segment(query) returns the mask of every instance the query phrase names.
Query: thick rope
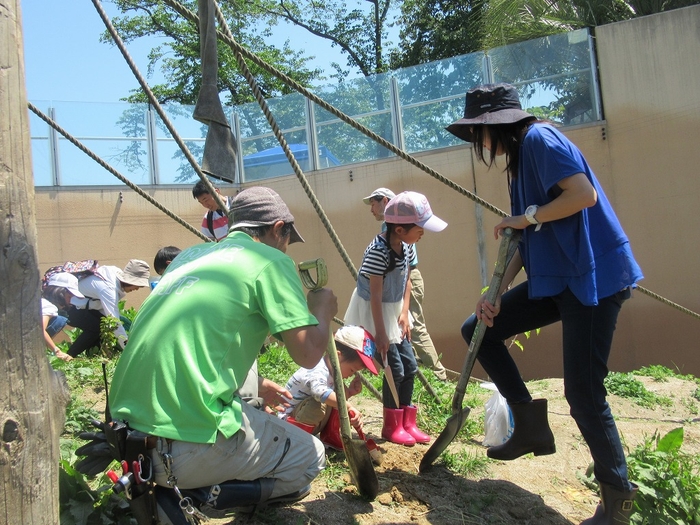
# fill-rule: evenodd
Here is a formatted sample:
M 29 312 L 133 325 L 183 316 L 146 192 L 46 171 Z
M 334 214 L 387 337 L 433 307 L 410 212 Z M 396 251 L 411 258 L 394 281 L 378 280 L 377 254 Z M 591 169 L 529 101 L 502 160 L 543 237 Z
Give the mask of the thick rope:
M 700 314 L 669 300 L 658 294 L 641 286 L 637 286 L 637 290 L 659 301 L 680 311 L 698 319 L 700 319 Z
M 217 30 L 218 36 L 236 52 L 237 61 L 254 91 L 255 96 L 269 121 L 289 161 L 323 223 L 354 278 L 357 276 L 357 272 L 310 187 L 307 180 L 290 151 L 255 82 L 243 59 L 247 58 L 263 69 L 274 75 L 318 105 L 403 159 L 430 175 L 454 190 L 499 216 L 506 217 L 506 213 L 427 166 L 323 100 L 292 79 L 237 43 L 233 38 L 216 2 L 217 18 L 225 29 L 227 34 Z M 112 37 L 147 96 L 183 153 L 216 201 L 221 209 L 228 210 L 225 204 L 201 169 L 185 144 L 182 140 L 133 62 L 121 39 L 102 8 L 99 0 L 92 0 L 95 7 Z M 190 229 L 189 224 L 183 222 L 101 160 L 78 142 L 73 143 L 125 183 L 167 214 Z M 637 286 L 639 291 L 700 320 L 700 315 L 643 287 Z M 199 17 L 176 0 L 162 0 L 167 4 L 199 27 Z M 69 135 L 53 122 L 52 126 L 70 140 Z M 30 109 L 39 115 L 40 111 L 29 103 Z M 52 119 L 42 118 L 48 123 Z M 204 235 L 197 231 L 198 236 Z
M 291 87 L 321 107 L 392 152 L 433 177 L 501 217 L 507 217 L 506 213 L 463 187 L 452 181 L 397 147 L 319 97 L 294 80 L 236 42 L 232 37 L 221 32 L 217 31 L 221 39 L 235 52 L 250 60 L 263 69 L 274 75 Z M 183 16 L 198 25 L 199 21 L 198 16 L 176 0 L 162 0 Z
M 236 54 L 240 66 L 242 61 L 240 57 L 243 56 L 273 75 L 321 107 L 392 152 L 459 193 L 466 196 L 476 203 L 499 216 L 506 217 L 507 213 L 491 204 L 472 192 L 452 181 L 397 147 L 319 97 L 297 82 L 236 42 L 226 27 L 222 14 L 216 4 L 217 18 L 227 30 L 227 34 L 217 31 L 220 37 Z M 639 291 L 700 320 L 700 315 L 641 286 L 637 286 Z M 176 0 L 163 0 L 165 4 L 170 6 L 187 19 L 198 25 L 199 21 L 198 16 Z M 317 207 L 317 201 L 314 196 L 312 202 L 325 224 L 327 219 Z M 284 150 L 293 167 L 296 163 L 290 153 Z M 357 274 L 353 267 L 351 271 L 355 279 Z M 246 76 L 251 74 L 245 66 Z M 270 112 L 264 109 L 267 118 Z
M 270 110 L 268 105 L 255 79 L 249 69 L 240 52 L 235 51 L 236 61 L 241 71 L 248 82 L 275 136 L 280 144 L 300 183 L 321 220 L 335 246 L 352 275 L 353 279 L 357 279 L 357 271 L 354 265 L 321 205 L 302 170 L 291 151 L 282 132 Z M 216 17 L 226 36 L 231 39 L 233 38 L 226 21 L 217 3 L 213 1 L 216 11 Z
M 28 102 L 29 109 L 87 155 L 130 188 L 157 208 L 193 233 L 206 241 L 212 241 L 201 232 L 162 205 L 138 186 L 133 183 L 104 161 L 96 154 L 65 130 L 52 119 L 46 115 L 30 102 Z
M 112 38 L 116 44 L 150 102 L 182 152 L 199 177 L 204 182 L 207 189 L 216 202 L 218 207 L 228 213 L 228 209 L 220 194 L 216 192 L 214 187 L 204 173 L 173 125 L 170 121 L 162 107 L 133 61 L 121 38 L 103 9 L 100 0 L 92 0 L 96 9 Z

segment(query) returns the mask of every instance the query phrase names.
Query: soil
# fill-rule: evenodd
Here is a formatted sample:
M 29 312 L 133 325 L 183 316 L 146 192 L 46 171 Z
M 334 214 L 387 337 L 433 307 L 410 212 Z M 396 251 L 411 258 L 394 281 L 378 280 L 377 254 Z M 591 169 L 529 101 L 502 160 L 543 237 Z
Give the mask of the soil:
M 378 443 L 383 454 L 383 465 L 376 467 L 380 488 L 378 497 L 372 503 L 360 497 L 346 473 L 344 487 L 328 487 L 322 475 L 313 483 L 310 495 L 294 505 L 267 509 L 254 515 L 211 516 L 213 524 L 321 524 L 325 525 L 434 524 L 519 524 L 558 525 L 575 524 L 592 515 L 598 502 L 596 494 L 580 481 L 591 461 L 589 451 L 568 411 L 561 379 L 550 379 L 528 383 L 532 395 L 549 399 L 549 422 L 556 439 L 557 452 L 553 455 L 536 457 L 529 455 L 510 462 L 488 460 L 487 473 L 476 477 L 465 477 L 448 470 L 439 458 L 428 472 L 419 475 L 418 466 L 429 445 L 401 446 L 381 440 L 382 406 L 374 398 L 353 398 L 353 403 L 362 410 L 367 434 Z M 637 377 L 650 391 L 670 398 L 674 404 L 670 407 L 643 408 L 628 399 L 612 395 L 608 398 L 626 447 L 630 450 L 657 431 L 662 435 L 679 426 L 686 428 L 682 451 L 700 454 L 700 423 L 697 400 L 692 396 L 698 387 L 694 382 L 673 378 L 665 382 L 656 382 L 646 377 Z M 486 455 L 481 442 L 484 436 L 472 436 L 469 441 L 451 445 L 449 449 L 454 454 L 466 449 L 470 454 Z M 483 417 L 483 405 L 492 393 L 484 388 L 483 403 L 473 409 L 469 417 Z M 342 453 L 332 454 L 329 461 L 344 468 Z
M 225 514 L 209 510 L 210 524 L 300 524 L 345 525 L 414 524 L 418 525 L 477 524 L 559 525 L 576 524 L 593 514 L 599 498 L 581 481 L 591 461 L 588 449 L 568 412 L 568 406 L 563 396 L 562 379 L 549 379 L 528 383 L 532 395 L 549 399 L 549 421 L 556 440 L 556 454 L 537 457 L 530 455 L 508 462 L 487 460 L 485 474 L 466 477 L 449 470 L 439 458 L 428 472 L 419 474 L 418 466 L 429 445 L 404 447 L 381 440 L 382 406 L 373 398 L 353 398 L 353 404 L 363 411 L 366 434 L 378 443 L 383 454 L 383 463 L 376 468 L 380 487 L 379 496 L 372 502 L 359 497 L 346 472 L 338 483 L 337 477 L 320 475 L 312 485 L 312 491 L 305 499 L 287 507 L 270 507 L 253 515 L 240 513 Z M 680 426 L 684 427 L 685 436 L 682 451 L 693 454 L 700 454 L 700 422 L 697 399 L 693 395 L 698 388 L 696 383 L 676 378 L 658 383 L 647 377 L 637 377 L 649 390 L 672 399 L 672 407 L 643 408 L 628 399 L 612 395 L 608 397 L 626 448 L 630 450 L 656 432 L 661 435 Z M 467 441 L 453 442 L 448 449 L 452 453 L 467 452 L 472 455 L 485 455 L 486 449 L 480 444 L 484 436 L 471 436 Z M 329 463 L 335 468 L 347 472 L 343 454 L 330 452 Z M 484 403 L 492 393 L 484 388 L 483 400 L 471 410 L 470 418 L 482 418 Z M 446 400 L 446 416 L 449 415 L 450 400 Z M 326 482 L 330 479 L 335 481 L 330 488 Z

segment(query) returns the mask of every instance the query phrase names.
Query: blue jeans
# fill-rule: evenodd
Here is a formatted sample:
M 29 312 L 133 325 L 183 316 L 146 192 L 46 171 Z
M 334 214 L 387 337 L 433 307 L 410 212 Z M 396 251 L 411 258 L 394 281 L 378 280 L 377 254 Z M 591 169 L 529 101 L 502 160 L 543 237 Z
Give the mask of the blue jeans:
M 412 397 L 414 386 L 414 381 L 418 368 L 412 346 L 408 339 L 404 339 L 401 343 L 395 344 L 390 344 L 387 354 L 387 358 L 396 386 L 399 399 L 400 405 L 405 406 L 411 406 Z M 390 389 L 389 388 L 386 378 L 384 378 L 382 388 L 383 406 L 387 408 L 401 408 L 396 406 Z
M 46 331 L 51 338 L 53 338 L 57 334 L 64 328 L 68 320 L 65 316 L 58 315 L 51 318 L 47 324 Z
M 600 300 L 598 306 L 584 306 L 568 288 L 554 297 L 535 300 L 528 299 L 528 283 L 524 282 L 502 295 L 500 313 L 494 318 L 494 326 L 486 330 L 478 355 L 478 360 L 509 404 L 529 402 L 532 398 L 504 342 L 517 334 L 552 324 L 558 321 L 562 321 L 564 378 L 565 396 L 570 407 L 570 412 L 589 447 L 594 463 L 594 472 L 597 480 L 625 491 L 632 490 L 627 475 L 627 466 L 618 431 L 606 398 L 607 392 L 604 386 L 604 380 L 608 373 L 607 365 L 617 318 L 623 302 L 630 297 L 630 290 L 626 289 Z M 473 314 L 462 326 L 462 336 L 469 343 L 477 321 Z

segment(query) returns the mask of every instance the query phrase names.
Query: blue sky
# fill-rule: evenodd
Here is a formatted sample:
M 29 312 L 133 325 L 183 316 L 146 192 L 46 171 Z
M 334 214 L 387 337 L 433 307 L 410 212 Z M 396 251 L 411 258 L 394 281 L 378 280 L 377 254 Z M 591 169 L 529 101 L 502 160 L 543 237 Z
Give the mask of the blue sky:
M 30 101 L 61 101 L 116 102 L 138 87 L 138 83 L 116 46 L 100 43 L 99 38 L 105 27 L 91 0 L 21 0 L 21 8 L 27 96 Z M 345 58 L 341 56 L 338 50 L 308 33 L 303 34 L 290 28 L 280 28 L 279 37 L 285 39 L 289 37 L 297 49 L 312 49 L 317 58 L 310 65 L 330 71 L 330 63 L 336 61 L 345 65 Z M 143 76 L 147 71 L 147 53 L 158 41 L 141 39 L 128 45 L 129 53 Z M 103 1 L 103 8 L 110 18 L 117 15 L 118 11 L 110 1 Z M 158 82 L 156 78 L 146 78 L 150 85 Z

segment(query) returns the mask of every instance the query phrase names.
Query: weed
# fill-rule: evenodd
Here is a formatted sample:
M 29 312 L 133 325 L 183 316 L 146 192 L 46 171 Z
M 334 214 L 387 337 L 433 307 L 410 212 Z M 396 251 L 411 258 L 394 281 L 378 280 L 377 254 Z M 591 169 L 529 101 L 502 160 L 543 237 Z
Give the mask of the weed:
M 609 393 L 630 399 L 640 406 L 650 408 L 657 405 L 662 406 L 672 406 L 672 401 L 667 397 L 658 395 L 646 389 L 643 383 L 638 380 L 630 373 L 622 373 L 612 372 L 605 378 L 605 386 Z
M 482 477 L 488 474 L 489 470 L 489 461 L 484 454 L 471 453 L 469 450 L 460 450 L 458 453 L 454 454 L 446 450 L 441 456 L 442 461 L 447 468 L 463 476 L 474 478 Z
M 323 480 L 331 491 L 341 491 L 347 484 L 347 476 L 348 468 L 344 453 L 328 449 L 326 456 L 326 465 L 324 470 L 319 474 L 319 478 Z
M 660 365 L 649 365 L 651 366 L 641 368 L 637 371 L 637 375 L 643 376 L 650 377 L 655 381 L 660 382 L 666 382 L 670 377 L 674 377 L 676 374 L 670 369 L 664 366 Z
M 628 457 L 629 477 L 640 486 L 635 502 L 636 511 L 631 522 L 637 525 L 658 524 L 700 524 L 700 459 L 696 456 L 683 453 L 681 449 L 684 437 L 683 427 L 672 430 L 661 438 L 656 432 L 651 438 L 647 437 Z
M 274 342 L 262 348 L 261 353 L 258 358 L 258 371 L 260 376 L 271 380 L 282 386 L 284 386 L 292 375 L 299 369 L 299 365 L 294 362 L 288 353 L 285 347 L 277 342 Z

